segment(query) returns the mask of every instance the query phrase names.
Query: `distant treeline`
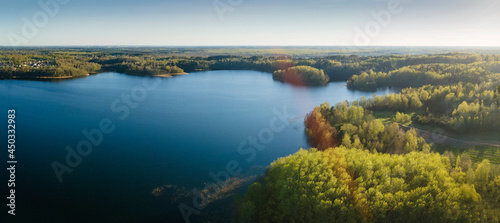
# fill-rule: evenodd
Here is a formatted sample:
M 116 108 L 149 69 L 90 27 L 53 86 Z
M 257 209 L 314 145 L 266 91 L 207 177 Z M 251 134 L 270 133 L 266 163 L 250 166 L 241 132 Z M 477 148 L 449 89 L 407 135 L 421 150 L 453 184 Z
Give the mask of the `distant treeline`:
M 19 52 L 12 52 L 8 54 L 0 51 L 3 54 L 0 54 L 0 79 L 10 79 L 14 78 L 25 79 L 48 77 L 56 78 L 61 77 L 74 77 L 85 76 L 92 73 L 98 72 L 101 68 L 100 64 L 90 62 L 88 57 L 73 56 L 65 54 L 53 54 L 49 55 L 40 53 L 33 53 L 31 54 Z
M 52 49 L 34 48 L 36 49 L 14 50 L 0 49 L 0 78 L 80 76 L 95 72 L 114 71 L 137 75 L 152 75 L 178 73 L 209 70 L 253 70 L 273 73 L 279 70 L 285 70 L 295 66 L 307 66 L 323 71 L 330 81 L 345 81 L 351 79 L 348 87 L 371 90 L 377 87 L 387 86 L 390 81 L 385 84 L 373 81 L 377 75 L 407 73 L 411 70 L 418 72 L 425 72 L 430 69 L 438 70 L 444 72 L 452 72 L 452 78 L 459 78 L 454 76 L 452 64 L 461 64 L 468 69 L 476 69 L 477 63 L 488 64 L 499 61 L 499 55 L 486 55 L 455 53 L 436 55 L 407 55 L 373 56 L 339 55 L 316 57 L 278 56 L 241 56 L 227 55 L 200 57 L 190 56 L 177 56 L 171 51 L 147 49 L 67 49 Z M 411 84 L 427 83 L 432 80 L 426 80 Z M 39 60 L 42 64 L 35 65 Z M 233 48 L 227 52 L 234 52 Z M 427 64 L 432 67 L 426 69 Z M 438 62 L 442 65 L 433 65 Z M 402 78 L 392 81 L 397 82 Z M 402 77 L 405 75 L 393 75 Z M 384 82 L 381 78 L 379 82 Z
M 419 87 L 430 84 L 435 85 L 446 85 L 455 84 L 459 82 L 478 84 L 489 80 L 488 74 L 495 73 L 500 73 L 500 55 L 481 55 L 459 54 L 445 56 L 441 55 L 436 56 L 422 56 L 418 58 L 411 58 L 401 61 L 392 61 L 396 65 L 393 70 L 373 69 L 351 77 L 347 83 L 348 87 L 352 89 L 363 90 L 374 90 L 378 88 L 390 87 Z M 428 59 L 423 58 L 428 57 Z

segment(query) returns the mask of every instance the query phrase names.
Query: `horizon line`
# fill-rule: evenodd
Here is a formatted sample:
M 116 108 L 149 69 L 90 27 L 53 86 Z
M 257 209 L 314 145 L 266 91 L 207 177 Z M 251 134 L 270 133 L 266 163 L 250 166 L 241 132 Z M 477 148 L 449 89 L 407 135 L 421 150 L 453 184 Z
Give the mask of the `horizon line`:
M 448 47 L 453 48 L 459 47 L 472 48 L 485 48 L 489 47 L 500 48 L 500 46 L 490 45 L 479 45 L 475 46 L 469 45 L 441 45 L 443 46 L 435 45 L 364 45 L 360 46 L 352 45 L 28 45 L 18 46 L 4 45 L 0 45 L 0 47 L 5 48 L 12 48 L 35 47 L 134 47 L 132 48 L 139 47 L 347 47 L 345 48 L 352 47 L 356 48 L 371 47 L 439 47 L 444 48 Z

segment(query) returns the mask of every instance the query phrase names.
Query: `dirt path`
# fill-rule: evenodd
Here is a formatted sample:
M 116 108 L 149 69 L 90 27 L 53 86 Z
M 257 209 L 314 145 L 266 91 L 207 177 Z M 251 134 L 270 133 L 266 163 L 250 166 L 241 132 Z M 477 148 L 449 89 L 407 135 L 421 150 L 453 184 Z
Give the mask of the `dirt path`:
M 476 145 L 485 146 L 490 146 L 499 147 L 500 149 L 500 142 L 479 141 L 467 140 L 462 140 L 454 138 L 444 135 L 444 131 L 438 128 L 433 132 L 431 132 L 427 131 L 401 124 L 398 125 L 405 131 L 407 131 L 412 128 L 416 130 L 417 133 L 422 137 L 429 143 L 433 143 L 446 145 L 459 146 L 468 145 L 472 146 Z

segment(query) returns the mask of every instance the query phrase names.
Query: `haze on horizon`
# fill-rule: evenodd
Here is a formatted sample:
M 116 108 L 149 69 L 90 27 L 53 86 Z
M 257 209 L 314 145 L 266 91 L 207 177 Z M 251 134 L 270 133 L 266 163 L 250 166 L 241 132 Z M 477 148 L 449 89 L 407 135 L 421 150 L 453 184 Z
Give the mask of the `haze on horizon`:
M 273 1 L 255 0 L 174 0 L 170 1 L 152 0 L 135 1 L 129 0 L 118 1 L 102 0 L 19 0 L 2 3 L 0 11 L 0 46 L 12 46 L 14 42 L 21 46 L 104 46 L 115 45 L 138 46 L 311 46 L 345 46 L 360 45 L 383 46 L 500 46 L 500 1 L 494 0 L 320 0 L 277 0 Z

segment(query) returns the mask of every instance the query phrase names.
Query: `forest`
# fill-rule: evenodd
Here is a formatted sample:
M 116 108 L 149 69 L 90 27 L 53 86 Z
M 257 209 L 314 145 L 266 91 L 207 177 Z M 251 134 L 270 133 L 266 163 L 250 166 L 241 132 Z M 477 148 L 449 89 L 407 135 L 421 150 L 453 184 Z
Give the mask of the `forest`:
M 500 167 L 485 159 L 477 163 L 472 162 L 469 156 L 465 154 L 457 155 L 448 151 L 443 154 L 433 152 L 430 145 L 417 135 L 415 130 L 403 131 L 396 123 L 385 125 L 362 107 L 344 102 L 332 107 L 326 104 L 316 108 L 305 118 L 306 131 L 316 148 L 301 150 L 295 154 L 273 162 L 266 172 L 265 176 L 249 187 L 244 197 L 236 201 L 237 207 L 233 216 L 233 222 L 496 222 L 500 221 Z M 399 120 L 406 120 L 403 114 L 399 113 Z M 329 115 L 326 119 L 321 113 Z
M 32 79 L 38 77 L 75 77 L 102 72 L 113 71 L 136 75 L 148 76 L 162 74 L 174 74 L 186 72 L 213 70 L 253 70 L 272 73 L 281 70 L 285 71 L 291 67 L 298 66 L 308 66 L 322 71 L 328 77 L 327 81 L 347 81 L 350 88 L 357 89 L 372 90 L 377 87 L 392 86 L 399 86 L 395 82 L 419 72 L 429 73 L 424 81 L 414 82 L 415 86 L 439 79 L 443 81 L 456 80 L 465 76 L 476 69 L 494 69 L 499 69 L 500 56 L 495 54 L 453 53 L 426 55 L 380 55 L 380 49 L 374 48 L 366 48 L 361 52 L 342 49 L 333 49 L 329 50 L 313 48 L 262 49 L 246 48 L 116 48 L 22 48 L 18 49 L 0 48 L 0 79 Z M 463 73 L 448 77 L 448 73 L 454 70 L 461 69 Z M 393 49 L 385 53 L 400 52 L 402 49 Z M 385 76 L 375 83 L 373 79 L 379 76 Z M 388 78 L 388 76 L 401 77 L 397 80 Z M 442 73 L 445 77 L 433 77 Z M 321 78 L 320 82 L 324 82 L 327 78 Z M 457 64 L 464 67 L 453 67 Z M 358 52 L 355 56 L 352 52 Z
M 439 126 L 451 132 L 464 133 L 498 131 L 500 127 L 500 113 L 499 109 L 500 101 L 500 63 L 479 63 L 469 66 L 454 65 L 456 70 L 442 75 L 435 74 L 435 78 L 430 78 L 426 73 L 407 75 L 409 73 L 391 73 L 396 76 L 402 75 L 402 77 L 387 78 L 383 75 L 373 74 L 373 79 L 378 83 L 383 83 L 382 79 L 393 81 L 397 80 L 400 85 L 413 85 L 408 88 L 402 89 L 401 93 L 380 97 L 375 97 L 369 100 L 363 99 L 358 102 L 371 111 L 394 111 L 415 114 L 414 122 L 425 125 Z M 361 76 L 366 77 L 367 75 L 355 76 L 348 82 L 353 86 L 359 86 Z M 437 84 L 429 84 L 423 81 L 418 84 L 420 80 L 427 79 Z M 435 67 L 442 67 L 440 64 Z M 447 66 L 448 70 L 452 68 Z
M 396 87 L 401 89 L 399 93 L 360 99 L 350 102 L 345 101 L 332 106 L 328 103 L 323 103 L 308 114 L 304 118 L 305 132 L 313 148 L 306 150 L 302 149 L 294 154 L 274 161 L 263 176 L 249 187 L 244 197 L 236 200 L 236 208 L 233 215 L 233 222 L 500 222 L 500 166 L 487 159 L 472 159 L 465 150 L 443 151 L 439 142 L 426 140 L 420 135 L 419 130 L 411 126 L 442 128 L 448 133 L 460 136 L 492 134 L 494 142 L 498 142 L 500 123 L 500 70 L 499 55 L 447 54 L 446 55 L 377 57 L 378 65 L 351 77 L 347 82 L 348 88 L 369 91 L 381 88 Z
M 83 56 L 64 54 L 46 54 L 42 52 L 26 52 L 20 53 L 16 51 L 0 51 L 0 79 L 25 79 L 48 78 L 61 78 L 86 76 L 97 72 L 102 69 L 100 64 L 90 62 L 88 56 Z
M 429 152 L 431 148 L 422 137 L 419 137 L 414 129 L 404 132 L 396 122 L 389 124 L 384 124 L 381 120 L 377 119 L 370 113 L 361 106 L 351 105 L 344 101 L 331 108 L 328 103 L 324 103 L 320 107 L 316 107 L 311 113 L 306 116 L 305 121 L 306 133 L 311 141 L 312 140 L 311 144 L 315 146 L 320 150 L 324 150 L 334 146 L 342 145 L 348 148 L 366 149 L 371 151 L 395 154 L 410 153 L 408 152 L 419 151 Z
M 276 80 L 292 84 L 293 85 L 303 86 L 308 85 L 325 85 L 329 82 L 329 77 L 325 75 L 323 70 L 320 70 L 316 68 L 308 66 L 294 66 L 284 70 L 278 70 L 273 73 L 273 79 Z
M 440 222 L 499 222 L 500 176 L 500 169 L 493 166 L 486 160 L 474 166 L 457 159 L 456 163 L 451 163 L 449 158 L 436 153 L 422 152 L 413 152 L 402 154 L 375 153 L 365 150 L 341 146 L 320 151 L 316 149 L 301 150 L 293 155 L 275 160 L 268 169 L 265 176 L 249 187 L 244 197 L 236 202 L 238 206 L 233 217 L 233 222 Z

